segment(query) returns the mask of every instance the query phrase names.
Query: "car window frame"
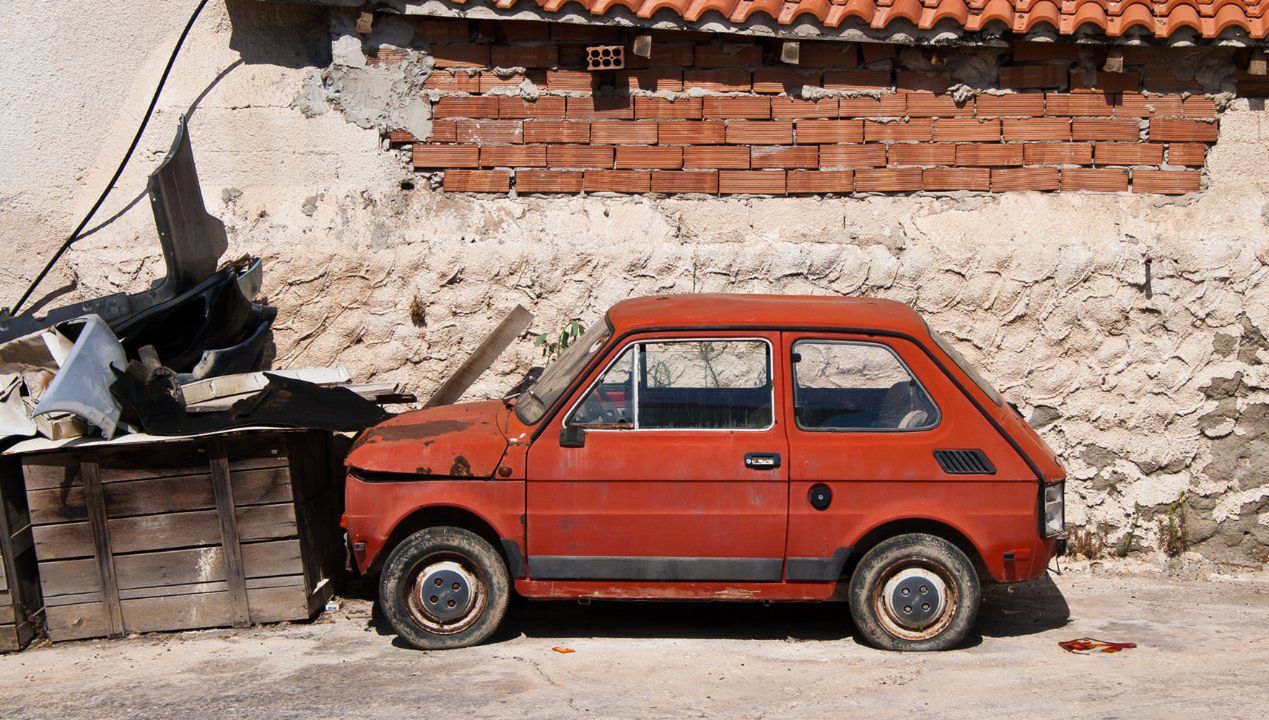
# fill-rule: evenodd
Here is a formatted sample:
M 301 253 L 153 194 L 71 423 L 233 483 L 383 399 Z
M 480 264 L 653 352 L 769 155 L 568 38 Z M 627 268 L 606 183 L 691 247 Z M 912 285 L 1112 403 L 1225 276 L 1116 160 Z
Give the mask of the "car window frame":
M 796 337 L 789 345 L 790 408 L 792 415 L 792 425 L 799 431 L 811 433 L 848 433 L 852 434 L 869 433 L 916 433 L 936 430 L 943 424 L 944 416 L 942 409 L 919 377 L 897 351 L 887 343 L 874 341 L 811 336 L 813 337 Z M 917 428 L 814 428 L 802 426 L 798 418 L 798 386 L 797 373 L 799 363 L 793 361 L 793 356 L 799 343 L 819 343 L 841 345 L 859 345 L 884 348 L 908 374 L 928 400 L 936 412 L 935 423 Z
M 565 413 L 562 427 L 574 427 L 591 432 L 728 432 L 768 432 L 776 426 L 779 409 L 776 396 L 777 381 L 776 355 L 774 351 L 774 343 L 769 337 L 747 336 L 703 336 L 664 338 L 634 338 L 617 347 L 612 360 L 605 364 L 593 381 L 585 386 Z M 631 376 L 633 425 L 626 428 L 591 427 L 586 425 L 574 425 L 572 422 L 578 408 L 608 373 L 632 347 L 652 343 L 686 343 L 691 342 L 759 342 L 766 346 L 769 378 L 770 418 L 768 425 L 760 428 L 649 428 L 639 427 L 638 420 L 639 379 L 638 367 L 633 367 Z M 641 348 L 631 355 L 631 363 L 638 366 Z

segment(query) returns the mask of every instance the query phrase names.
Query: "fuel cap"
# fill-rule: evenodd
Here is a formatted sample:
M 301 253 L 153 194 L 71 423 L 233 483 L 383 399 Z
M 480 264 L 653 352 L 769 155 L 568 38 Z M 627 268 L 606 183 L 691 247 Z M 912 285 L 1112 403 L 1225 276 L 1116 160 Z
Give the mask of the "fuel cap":
M 821 511 L 825 510 L 830 506 L 832 499 L 832 492 L 830 486 L 823 484 L 815 484 L 810 489 L 808 495 L 808 499 L 811 506 L 815 509 Z

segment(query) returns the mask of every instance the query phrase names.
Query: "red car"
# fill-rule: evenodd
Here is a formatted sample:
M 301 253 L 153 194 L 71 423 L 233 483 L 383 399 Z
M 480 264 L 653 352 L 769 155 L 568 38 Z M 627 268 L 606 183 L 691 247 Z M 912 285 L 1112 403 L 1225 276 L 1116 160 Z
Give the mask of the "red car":
M 959 645 L 976 620 L 982 582 L 1012 583 L 1040 577 L 1063 544 L 1065 470 L 1026 421 L 910 308 L 897 302 L 858 298 L 680 294 L 619 302 L 538 376 L 532 374 L 507 398 L 408 412 L 364 432 L 347 458 L 346 525 L 355 561 L 362 573 L 379 573 L 383 613 L 402 640 L 424 649 L 464 647 L 485 640 L 501 622 L 512 590 L 528 598 L 592 598 L 642 600 L 848 601 L 859 635 L 873 646 L 895 650 L 937 650 Z

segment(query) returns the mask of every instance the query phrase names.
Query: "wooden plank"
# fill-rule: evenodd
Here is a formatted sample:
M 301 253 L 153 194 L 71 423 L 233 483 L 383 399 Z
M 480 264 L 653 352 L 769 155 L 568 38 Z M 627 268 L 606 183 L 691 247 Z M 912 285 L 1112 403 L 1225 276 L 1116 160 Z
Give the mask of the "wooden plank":
M 113 548 L 116 553 L 129 553 L 212 545 L 221 543 L 219 518 L 214 510 L 207 510 L 112 519 L 108 521 Z M 288 503 L 240 507 L 235 509 L 241 541 L 280 539 L 295 536 L 296 528 L 294 507 Z M 92 556 L 92 537 L 90 525 L 83 522 L 36 526 L 33 531 L 37 552 L 42 561 Z
M 230 626 L 232 622 L 228 591 L 125 599 L 121 603 L 126 620 L 126 632 L 153 632 Z M 253 621 L 259 623 L 308 619 L 312 617 L 301 578 L 295 577 L 278 586 L 249 588 L 247 595 Z M 103 636 L 109 632 L 109 621 L 100 602 L 48 607 L 48 630 L 50 639 L 56 642 Z
M 248 579 L 274 576 L 298 574 L 302 573 L 302 549 L 299 539 L 292 538 L 287 540 L 246 543 L 241 544 L 245 574 Z
M 103 485 L 108 517 L 113 518 L 215 508 L 215 502 L 210 472 L 199 475 L 152 478 L 115 482 Z M 237 471 L 231 477 L 235 497 L 240 505 L 286 502 L 290 499 L 290 474 L 287 466 Z M 37 524 L 80 521 L 87 518 L 82 485 L 75 485 L 67 488 L 28 491 L 32 523 Z
M 245 578 L 238 525 L 225 440 L 218 438 L 209 441 L 213 485 L 222 538 L 223 556 L 230 596 L 230 603 L 234 627 L 246 627 L 250 625 L 250 611 L 247 603 Z
M 308 594 L 305 589 L 303 577 L 295 577 L 289 584 L 278 587 L 248 589 L 248 597 L 252 622 L 257 623 L 277 622 L 312 619 L 314 613 L 310 608 Z
M 101 604 L 104 609 L 104 596 L 99 592 L 86 592 L 84 593 L 76 593 L 45 598 L 45 604 L 48 608 L 80 604 L 88 604 L 92 603 Z
M 18 630 L 15 623 L 9 623 L 7 624 L 0 624 L 0 653 L 14 652 L 21 649 L 25 643 L 20 640 Z
M 230 626 L 233 622 L 229 593 L 225 591 L 186 595 L 168 596 L 123 600 L 128 632 L 152 632 Z
M 75 484 L 60 488 L 38 489 L 28 489 L 27 493 L 32 523 L 38 525 L 59 522 L 87 521 L 87 511 L 84 495 L 84 486 L 77 482 Z
M 186 587 L 203 583 L 221 583 L 227 589 L 222 547 L 190 547 L 190 549 L 115 556 L 114 567 L 120 598 L 149 597 L 158 594 L 180 594 L 173 592 L 136 592 L 142 590 Z M 85 558 L 78 560 L 58 560 L 42 564 L 40 577 L 47 604 L 74 604 L 100 598 L 100 585 L 94 559 Z M 281 540 L 265 542 L 252 542 L 242 545 L 242 562 L 246 575 L 246 588 L 263 587 L 275 578 L 301 575 L 303 570 L 299 556 L 299 540 Z
M 175 477 L 208 473 L 208 457 L 204 441 L 190 440 L 186 441 L 98 447 L 81 451 L 85 456 L 91 455 L 97 458 L 101 468 L 102 480 L 105 484 L 154 477 Z
M 430 407 L 455 403 L 469 387 L 476 381 L 513 341 L 527 330 L 533 319 L 533 315 L 521 305 L 517 305 L 480 343 L 472 353 L 462 361 L 459 365 L 426 402 L 424 406 Z
M 109 613 L 102 602 L 60 606 L 49 606 L 45 608 L 46 626 L 49 639 L 55 642 L 105 636 L 109 634 L 111 630 Z
M 3 512 L 0 516 L 0 551 L 11 553 L 15 557 L 23 551 L 11 545 L 15 542 L 29 542 L 29 517 L 21 464 L 16 458 L 0 458 L 0 503 L 3 507 Z
M 120 591 L 141 588 L 225 580 L 223 549 L 219 546 L 203 547 L 115 556 L 116 579 Z M 302 571 L 299 540 L 288 539 L 241 544 L 244 569 L 247 579 L 298 574 Z M 100 592 L 100 586 L 93 558 L 44 562 L 40 568 L 41 585 L 46 598 L 83 593 Z
M 23 472 L 26 490 L 55 488 L 78 481 L 79 463 L 74 453 L 49 453 L 22 457 Z
M 288 463 L 286 437 L 301 431 L 278 429 L 266 431 L 257 430 L 241 434 L 229 435 L 220 437 L 226 444 L 228 458 L 231 470 L 284 466 Z
M 123 631 L 123 620 L 120 607 L 118 589 L 114 572 L 112 543 L 106 517 L 103 492 L 96 462 L 86 461 L 81 463 L 81 473 L 85 489 L 85 499 L 88 507 L 89 523 L 105 606 L 111 623 L 111 636 L 121 635 Z

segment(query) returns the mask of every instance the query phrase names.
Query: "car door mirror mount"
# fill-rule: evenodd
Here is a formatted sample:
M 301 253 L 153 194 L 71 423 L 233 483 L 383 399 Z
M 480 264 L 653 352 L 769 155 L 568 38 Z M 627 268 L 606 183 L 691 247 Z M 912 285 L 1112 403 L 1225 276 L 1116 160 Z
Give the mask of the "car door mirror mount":
M 585 446 L 585 428 L 565 424 L 560 431 L 559 443 L 561 447 L 570 448 L 580 448 Z

